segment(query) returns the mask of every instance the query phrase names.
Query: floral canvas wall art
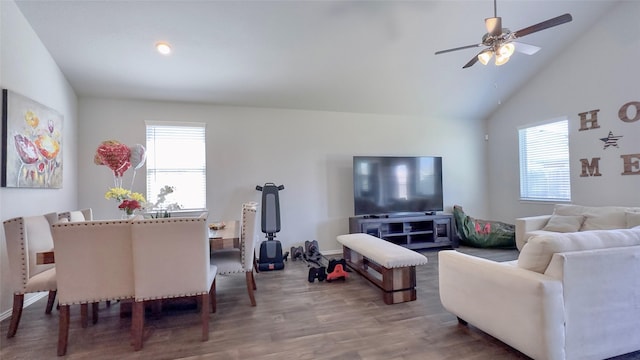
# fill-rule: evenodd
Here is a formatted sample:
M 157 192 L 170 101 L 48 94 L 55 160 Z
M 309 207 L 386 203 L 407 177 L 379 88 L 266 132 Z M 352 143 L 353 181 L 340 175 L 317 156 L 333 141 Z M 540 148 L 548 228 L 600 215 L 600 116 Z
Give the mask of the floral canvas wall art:
M 2 187 L 28 188 L 62 188 L 63 163 L 62 152 L 63 116 L 56 111 L 33 100 L 4 88 L 2 94 L 2 162 L 1 183 Z

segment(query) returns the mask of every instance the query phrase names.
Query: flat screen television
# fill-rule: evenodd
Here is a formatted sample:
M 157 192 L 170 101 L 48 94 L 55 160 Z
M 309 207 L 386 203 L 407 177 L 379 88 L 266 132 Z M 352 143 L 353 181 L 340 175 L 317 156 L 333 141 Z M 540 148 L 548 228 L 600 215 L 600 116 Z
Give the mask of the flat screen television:
M 380 156 L 353 156 L 354 207 L 356 216 L 365 215 L 405 215 L 413 213 L 430 213 L 443 210 L 442 158 L 430 156 L 408 157 Z

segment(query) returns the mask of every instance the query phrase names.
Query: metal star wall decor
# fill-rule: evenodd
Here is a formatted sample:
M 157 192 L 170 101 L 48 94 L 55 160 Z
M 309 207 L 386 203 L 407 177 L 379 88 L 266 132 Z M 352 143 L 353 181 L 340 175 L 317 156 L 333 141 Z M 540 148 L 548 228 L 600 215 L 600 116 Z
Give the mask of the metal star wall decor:
M 609 133 L 607 137 L 605 138 L 600 138 L 600 140 L 604 142 L 604 148 L 602 149 L 606 149 L 611 146 L 618 148 L 618 140 L 624 136 L 614 136 L 611 130 Z

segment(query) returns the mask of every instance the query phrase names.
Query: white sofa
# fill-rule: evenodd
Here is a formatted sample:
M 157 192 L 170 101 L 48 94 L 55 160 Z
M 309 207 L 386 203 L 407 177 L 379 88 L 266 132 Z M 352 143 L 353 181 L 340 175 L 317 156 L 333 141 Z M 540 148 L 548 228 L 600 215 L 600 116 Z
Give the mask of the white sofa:
M 551 233 L 530 238 L 516 261 L 500 263 L 460 253 L 454 250 L 439 252 L 439 286 L 441 302 L 446 309 L 457 316 L 461 323 L 468 323 L 495 337 L 534 359 L 602 359 L 640 350 L 640 248 L 640 226 L 632 229 L 603 230 L 569 233 Z
M 600 206 L 585 206 L 569 204 L 556 204 L 552 215 L 545 215 L 520 218 L 516 219 L 515 227 L 516 245 L 520 251 L 525 243 L 533 236 L 546 234 L 550 232 L 563 232 L 561 233 L 595 230 L 605 230 L 631 228 L 640 225 L 640 207 Z

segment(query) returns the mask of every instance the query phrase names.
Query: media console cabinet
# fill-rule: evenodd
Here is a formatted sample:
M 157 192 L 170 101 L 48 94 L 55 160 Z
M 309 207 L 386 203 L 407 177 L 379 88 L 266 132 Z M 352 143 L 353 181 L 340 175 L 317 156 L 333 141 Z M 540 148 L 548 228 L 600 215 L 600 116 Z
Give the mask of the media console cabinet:
M 349 233 L 365 233 L 413 250 L 440 247 L 458 247 L 458 240 L 454 233 L 455 232 L 453 215 L 447 214 L 439 214 L 435 215 L 426 215 L 394 217 L 395 216 L 384 217 L 358 216 L 349 218 Z

